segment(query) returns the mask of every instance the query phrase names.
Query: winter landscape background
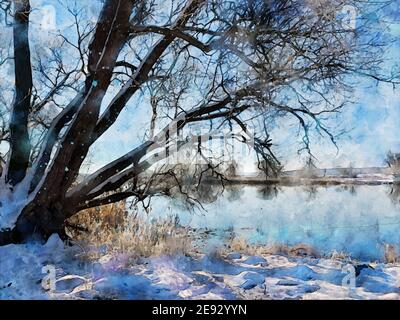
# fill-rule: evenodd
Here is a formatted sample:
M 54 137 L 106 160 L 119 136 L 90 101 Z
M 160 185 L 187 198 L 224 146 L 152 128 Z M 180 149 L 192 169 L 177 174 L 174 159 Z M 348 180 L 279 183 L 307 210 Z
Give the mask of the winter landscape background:
M 393 299 L 400 300 L 400 96 L 399 91 L 400 1 L 250 0 L 217 1 L 213 0 L 108 0 L 104 1 L 0 0 L 0 299 Z

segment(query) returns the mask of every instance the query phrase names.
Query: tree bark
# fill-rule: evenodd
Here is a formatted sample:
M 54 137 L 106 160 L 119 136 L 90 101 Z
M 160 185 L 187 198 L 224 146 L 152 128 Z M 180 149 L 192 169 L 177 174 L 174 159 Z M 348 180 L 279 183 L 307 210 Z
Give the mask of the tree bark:
M 12 185 L 19 183 L 25 176 L 29 163 L 31 147 L 28 131 L 28 119 L 29 115 L 32 90 L 32 73 L 29 42 L 29 23 L 30 5 L 29 0 L 23 0 L 19 1 L 14 1 L 14 26 L 13 26 L 15 85 L 16 93 L 10 123 L 10 152 L 6 175 L 6 181 Z
M 75 207 L 67 204 L 65 202 L 51 201 L 51 202 L 44 204 L 31 203 L 23 209 L 18 219 L 14 228 L 10 230 L 4 230 L 0 231 L 0 246 L 15 243 L 22 243 L 32 239 L 46 241 L 51 235 L 55 233 L 59 235 L 61 239 L 65 240 L 68 238 L 66 234 L 65 227 L 66 220 L 77 212 Z

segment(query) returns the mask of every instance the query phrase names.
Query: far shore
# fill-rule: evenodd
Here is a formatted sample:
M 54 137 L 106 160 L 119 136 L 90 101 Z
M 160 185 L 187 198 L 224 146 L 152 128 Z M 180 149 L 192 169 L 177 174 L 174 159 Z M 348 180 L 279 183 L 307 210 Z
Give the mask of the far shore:
M 395 177 L 392 172 L 392 169 L 387 167 L 370 167 L 368 168 L 339 168 L 319 169 L 299 170 L 285 171 L 274 177 L 267 177 L 262 174 L 241 174 L 226 177 L 226 184 L 241 184 L 260 185 L 277 184 L 285 186 L 312 185 L 389 185 L 400 182 Z M 208 182 L 211 183 L 217 182 L 217 179 L 209 179 Z

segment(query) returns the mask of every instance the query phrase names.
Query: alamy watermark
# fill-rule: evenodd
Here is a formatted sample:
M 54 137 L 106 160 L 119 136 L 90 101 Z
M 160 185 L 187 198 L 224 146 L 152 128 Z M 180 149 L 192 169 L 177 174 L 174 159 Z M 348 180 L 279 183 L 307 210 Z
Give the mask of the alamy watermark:
M 47 291 L 53 292 L 56 291 L 56 281 L 57 283 L 56 274 L 56 269 L 54 265 L 45 265 L 47 266 L 43 266 L 42 271 L 43 274 L 46 274 L 43 278 L 41 282 L 42 288 Z
M 41 18 L 40 27 L 45 30 L 56 30 L 58 25 L 57 16 L 57 10 L 55 6 L 50 4 L 46 4 L 37 8 L 38 14 Z M 352 30 L 356 29 L 356 25 L 358 13 L 357 7 L 350 5 L 343 5 L 340 10 L 336 11 L 336 18 L 340 21 L 343 28 L 347 30 Z M 94 2 L 88 0 L 88 4 L 82 7 L 85 11 L 89 19 L 95 22 L 97 17 L 99 13 L 99 9 Z
M 355 30 L 357 26 L 357 15 L 358 15 L 356 7 L 349 5 L 344 5 L 342 9 L 339 14 L 339 15 L 341 22 L 343 28 L 347 30 Z

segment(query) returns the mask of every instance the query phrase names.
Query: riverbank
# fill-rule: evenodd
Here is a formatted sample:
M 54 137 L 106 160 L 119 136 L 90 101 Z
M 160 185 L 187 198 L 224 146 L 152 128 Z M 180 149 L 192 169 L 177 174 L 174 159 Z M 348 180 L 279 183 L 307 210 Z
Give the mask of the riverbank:
M 243 174 L 232 176 L 227 176 L 226 184 L 243 184 L 254 185 L 277 184 L 284 186 L 315 185 L 379 185 L 392 184 L 397 181 L 394 176 L 391 168 L 385 167 L 372 167 L 370 168 L 339 168 L 317 169 L 301 170 L 283 171 L 276 177 L 267 177 L 262 174 Z M 218 183 L 218 180 L 209 179 L 208 182 L 213 183 Z
M 0 299 L 400 299 L 400 265 L 395 263 L 378 263 L 349 260 L 344 257 L 319 258 L 301 255 L 267 254 L 249 254 L 233 252 L 185 255 L 181 254 L 155 256 L 137 259 L 123 253 L 104 253 L 95 260 L 86 259 L 87 252 L 79 246 L 65 246 L 57 236 L 52 236 L 45 245 L 33 244 L 11 245 L 0 248 L 1 265 L 0 280 Z M 54 267 L 56 283 L 54 290 L 45 290 L 42 285 L 45 277 L 49 275 L 44 272 Z M 354 290 L 347 284 L 353 275 L 355 280 Z
M 281 177 L 275 178 L 267 177 L 269 178 L 261 177 L 249 177 L 243 176 L 227 177 L 227 181 L 224 182 L 227 184 L 236 184 L 259 185 L 269 185 L 278 184 L 284 186 L 318 185 L 322 186 L 341 185 L 390 185 L 394 183 L 394 178 L 390 175 L 385 176 L 370 176 L 350 178 L 342 177 L 312 177 L 308 178 L 294 177 Z M 214 180 L 208 180 L 209 182 L 213 183 L 220 183 L 220 181 Z

